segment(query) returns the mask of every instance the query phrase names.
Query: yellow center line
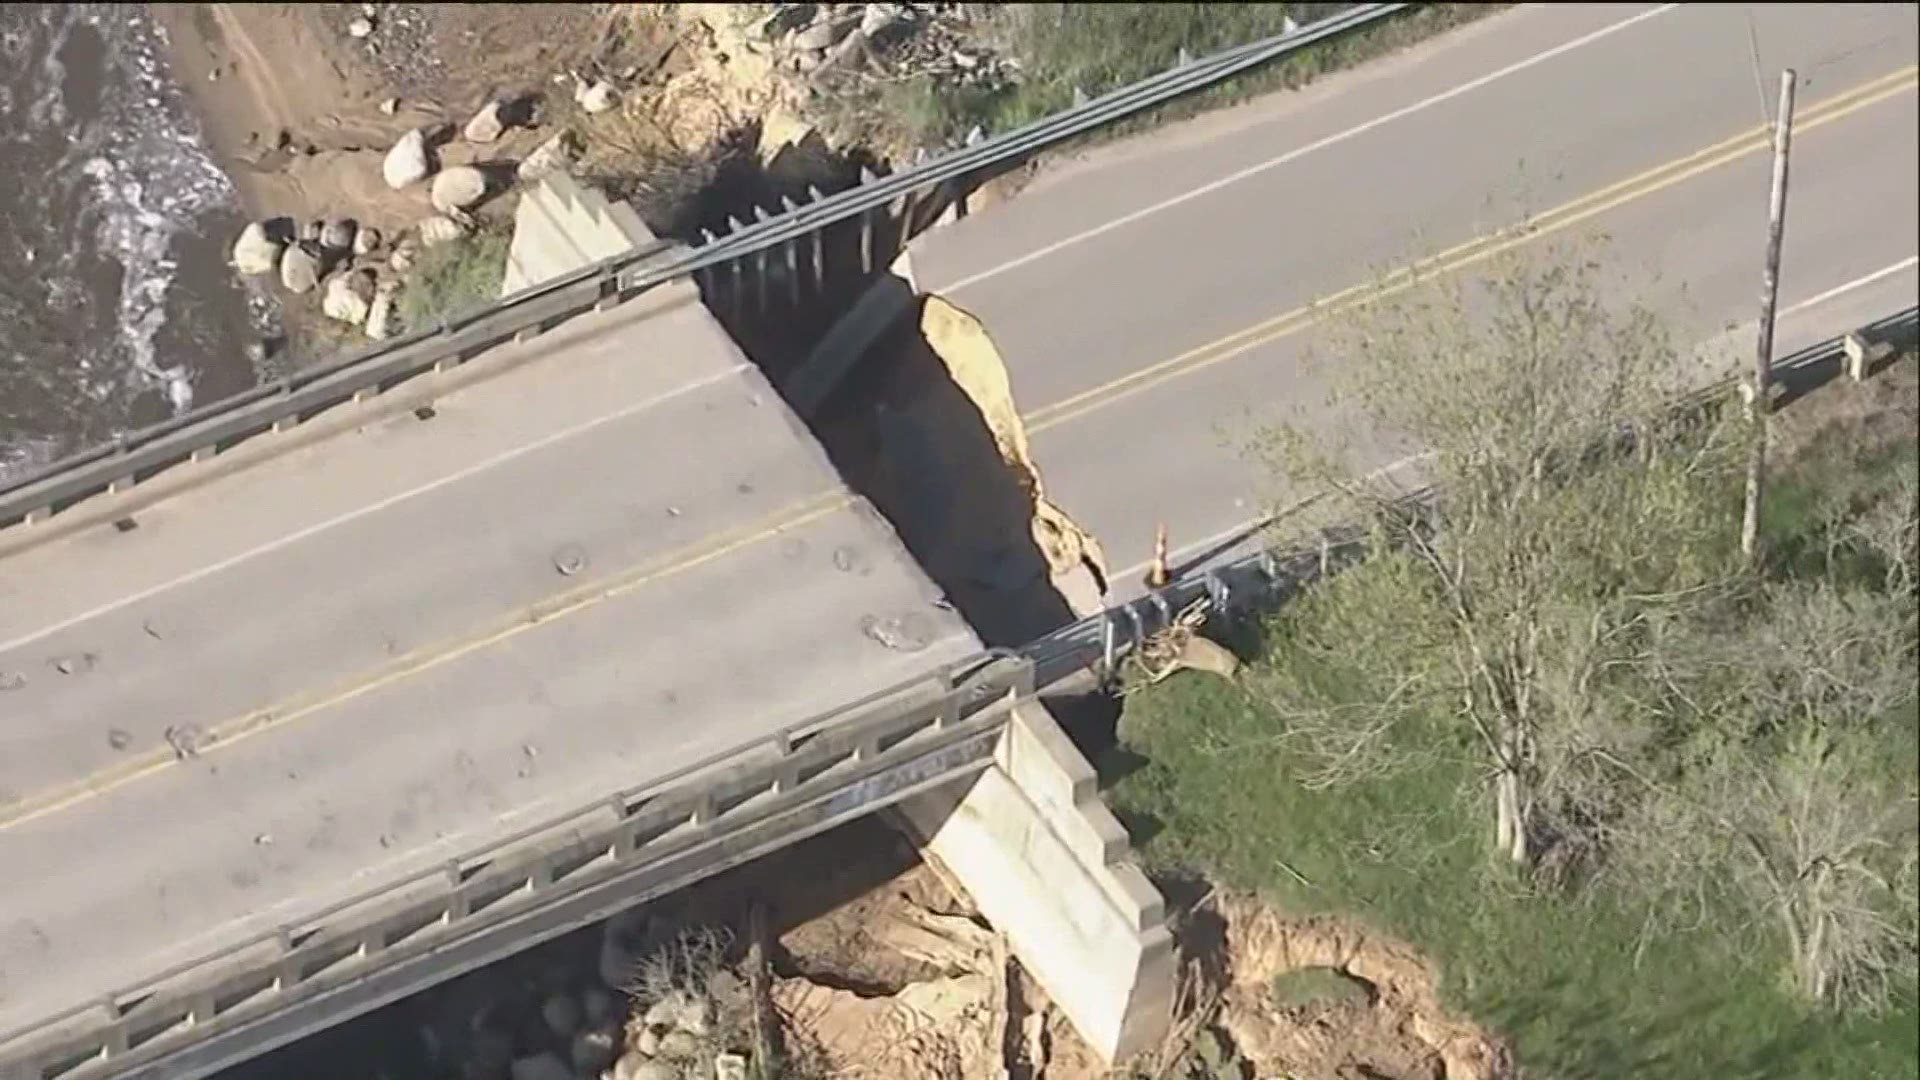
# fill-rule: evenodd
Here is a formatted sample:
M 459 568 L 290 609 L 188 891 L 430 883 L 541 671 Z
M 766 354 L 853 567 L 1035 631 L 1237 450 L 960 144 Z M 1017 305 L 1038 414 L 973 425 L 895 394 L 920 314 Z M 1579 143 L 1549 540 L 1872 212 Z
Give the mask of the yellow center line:
M 1463 269 L 1521 245 L 1573 227 L 1598 215 L 1681 183 L 1771 146 L 1771 128 L 1763 125 L 1572 200 L 1507 229 L 1479 236 L 1370 282 L 1355 285 L 1169 359 L 1151 365 L 1030 412 L 1023 417 L 1030 434 L 1036 434 L 1163 383 L 1234 358 L 1259 346 L 1298 332 L 1326 318 L 1406 290 L 1431 276 Z M 1795 116 L 1796 133 L 1812 130 L 1914 89 L 1920 65 L 1913 65 L 1828 98 Z
M 622 574 L 541 599 L 475 635 L 410 651 L 389 663 L 328 690 L 297 696 L 222 722 L 207 729 L 206 751 L 224 748 L 248 736 L 289 724 L 508 640 L 533 629 L 696 568 L 825 517 L 854 503 L 854 496 L 836 491 L 812 496 L 775 513 L 736 528 L 715 533 L 635 567 Z M 55 813 L 176 764 L 171 749 L 142 754 L 72 782 L 36 793 L 0 809 L 0 831 Z

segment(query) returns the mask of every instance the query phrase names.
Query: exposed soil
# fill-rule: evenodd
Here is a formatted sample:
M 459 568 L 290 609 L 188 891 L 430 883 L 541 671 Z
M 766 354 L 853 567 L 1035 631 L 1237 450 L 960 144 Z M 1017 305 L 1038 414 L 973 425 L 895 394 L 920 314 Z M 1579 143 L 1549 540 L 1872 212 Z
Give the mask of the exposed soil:
M 443 165 L 516 159 L 578 112 L 568 90 L 553 77 L 627 63 L 653 43 L 637 38 L 645 24 L 595 14 L 590 5 L 495 6 L 483 5 L 212 4 L 159 6 L 159 18 L 169 38 L 169 63 L 197 100 L 212 148 L 233 177 L 249 210 L 257 217 L 288 215 L 300 220 L 339 215 L 394 230 L 431 213 L 423 187 L 392 193 L 380 179 L 380 160 L 397 139 L 411 128 L 461 124 L 490 98 L 530 99 L 532 126 L 512 129 L 498 143 L 478 148 L 454 139 L 438 149 Z M 354 18 L 369 18 L 374 30 L 365 39 L 352 38 L 347 26 Z M 390 116 L 380 106 L 393 98 L 399 104 Z
M 1437 974 L 1415 951 L 1349 920 L 1327 917 L 1291 918 L 1250 895 L 1213 890 L 1193 881 L 1164 885 L 1175 898 L 1176 929 L 1183 965 L 1171 1037 L 1134 1066 L 1137 1073 L 1189 1080 L 1283 1077 L 1293 1080 L 1510 1080 L 1517 1075 L 1506 1047 L 1470 1023 L 1449 1015 L 1437 998 Z

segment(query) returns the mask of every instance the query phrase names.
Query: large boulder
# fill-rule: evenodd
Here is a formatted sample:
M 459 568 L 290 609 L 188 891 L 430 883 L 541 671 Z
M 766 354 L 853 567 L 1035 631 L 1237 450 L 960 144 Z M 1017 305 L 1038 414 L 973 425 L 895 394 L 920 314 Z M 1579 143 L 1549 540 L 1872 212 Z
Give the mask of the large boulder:
M 282 284 L 288 291 L 297 295 L 309 292 L 318 284 L 321 265 L 318 253 L 305 243 L 290 244 L 280 259 L 280 272 Z
M 322 299 L 322 312 L 330 318 L 356 326 L 361 326 L 367 322 L 375 295 L 375 278 L 371 271 L 359 270 L 339 274 L 328 280 Z
M 397 282 L 383 281 L 376 290 L 362 330 L 368 338 L 374 340 L 383 340 L 393 336 L 398 331 L 396 311 Z
M 597 80 L 590 83 L 584 82 L 577 83 L 575 95 L 576 101 L 584 111 L 590 114 L 596 114 L 608 111 L 617 103 L 618 93 L 612 85 L 604 81 Z
M 563 131 L 546 140 L 520 163 L 516 170 L 520 181 L 533 182 L 553 172 L 564 169 L 573 162 L 574 146 L 568 133 Z
M 855 24 L 831 11 L 821 10 L 812 24 L 796 32 L 790 47 L 797 51 L 813 51 L 827 49 L 846 36 Z
M 356 231 L 356 223 L 349 219 L 330 219 L 324 223 L 318 239 L 321 247 L 333 253 L 344 254 L 354 249 Z
M 431 170 L 424 133 L 418 128 L 408 131 L 390 150 L 383 161 L 383 177 L 390 188 L 400 190 L 426 177 Z
M 352 243 L 352 251 L 355 256 L 362 257 L 369 255 L 380 246 L 382 238 L 380 231 L 375 228 L 363 226 L 355 231 Z
M 461 239 L 467 234 L 467 228 L 456 218 L 449 215 L 437 215 L 422 220 L 417 227 L 421 247 L 432 247 Z
M 247 225 L 232 248 L 232 263 L 236 270 L 245 275 L 265 274 L 274 270 L 280 259 L 281 245 L 269 236 L 263 224 L 254 222 Z
M 421 243 L 416 237 L 402 237 L 395 245 L 388 261 L 389 266 L 395 273 L 405 273 L 411 270 L 418 258 Z M 458 227 L 457 222 L 454 226 L 457 232 Z
M 470 142 L 483 144 L 495 142 L 504 132 L 505 124 L 501 117 L 502 103 L 497 100 L 489 102 L 470 119 L 463 129 L 463 137 Z
M 485 174 L 478 168 L 466 164 L 448 167 L 434 177 L 431 188 L 431 200 L 435 208 L 443 213 L 469 208 L 484 198 L 487 192 L 487 180 Z

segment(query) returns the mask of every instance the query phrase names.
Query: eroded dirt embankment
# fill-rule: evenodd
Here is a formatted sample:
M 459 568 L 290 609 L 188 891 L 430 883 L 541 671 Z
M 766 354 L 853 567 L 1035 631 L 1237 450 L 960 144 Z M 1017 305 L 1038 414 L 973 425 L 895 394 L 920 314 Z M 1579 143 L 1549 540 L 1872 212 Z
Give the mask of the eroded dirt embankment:
M 1050 498 L 1023 425 L 1015 389 L 1001 354 L 979 320 L 938 296 L 916 296 L 896 277 L 880 285 L 902 290 L 899 313 L 809 421 L 846 479 L 888 519 L 911 553 L 986 643 L 999 646 L 1019 646 L 1103 606 L 1107 571 L 1102 545 Z
M 1032 502 L 1031 537 L 1046 561 L 1050 580 L 1077 616 L 1097 610 L 1108 579 L 1108 567 L 1101 543 L 1047 497 L 1039 466 L 1034 462 L 1006 363 L 980 320 L 936 294 L 926 296 L 921 309 L 921 332 L 955 383 L 980 412 L 1003 461 Z

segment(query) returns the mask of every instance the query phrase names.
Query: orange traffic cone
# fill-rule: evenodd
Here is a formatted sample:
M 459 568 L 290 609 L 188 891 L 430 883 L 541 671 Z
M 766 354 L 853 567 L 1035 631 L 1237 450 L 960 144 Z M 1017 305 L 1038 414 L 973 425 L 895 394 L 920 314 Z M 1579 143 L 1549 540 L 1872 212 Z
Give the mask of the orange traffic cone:
M 1154 552 L 1145 581 L 1147 588 L 1157 590 L 1166 586 L 1170 580 L 1170 570 L 1168 562 L 1167 528 L 1162 521 L 1157 526 Z

